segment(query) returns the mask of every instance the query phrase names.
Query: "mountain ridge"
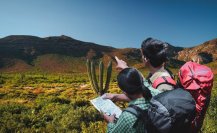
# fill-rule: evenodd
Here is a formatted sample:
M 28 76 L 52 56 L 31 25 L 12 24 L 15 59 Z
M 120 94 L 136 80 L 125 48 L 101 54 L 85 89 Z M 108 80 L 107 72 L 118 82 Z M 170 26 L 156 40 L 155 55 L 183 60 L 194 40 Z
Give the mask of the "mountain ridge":
M 140 50 L 136 48 L 116 48 L 109 46 L 100 45 L 95 43 L 89 42 L 84 42 L 64 35 L 58 36 L 53 36 L 41 38 L 41 37 L 25 35 L 12 35 L 0 39 L 0 72 L 22 72 L 35 70 L 44 72 L 81 72 L 86 70 L 86 64 L 85 66 L 86 59 L 93 59 L 97 61 L 102 60 L 106 62 L 111 59 L 115 55 L 124 60 L 126 60 L 129 65 L 139 68 L 142 68 L 142 64 Z M 188 60 L 192 60 L 193 56 L 200 59 L 203 63 L 208 63 L 217 60 L 217 55 L 216 51 L 217 39 L 214 39 L 192 48 L 188 48 L 176 47 L 172 45 L 169 45 L 168 48 L 170 60 L 168 64 L 172 67 L 177 67 L 184 63 L 183 62 Z M 204 47 L 209 45 L 210 49 L 212 45 L 212 50 L 205 52 Z M 207 55 L 211 56 L 212 60 L 209 59 Z

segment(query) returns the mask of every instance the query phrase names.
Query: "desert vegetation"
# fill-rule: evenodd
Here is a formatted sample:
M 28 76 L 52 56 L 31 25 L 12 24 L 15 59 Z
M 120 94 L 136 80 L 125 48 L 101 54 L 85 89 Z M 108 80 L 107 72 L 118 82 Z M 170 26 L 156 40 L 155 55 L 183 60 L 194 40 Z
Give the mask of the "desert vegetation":
M 27 73 L 20 73 L 12 74 L 2 73 L 0 76 L 0 133 L 13 132 L 55 132 L 90 133 L 88 132 L 102 133 L 106 131 L 106 124 L 101 117 L 98 111 L 91 105 L 89 101 L 97 96 L 91 88 L 87 73 L 59 74 L 49 74 Z M 213 133 L 217 132 L 217 84 L 217 78 L 215 78 L 211 101 L 205 120 L 203 128 L 203 133 Z M 109 92 L 121 93 L 117 86 L 116 79 L 116 74 L 112 75 Z M 122 108 L 127 105 L 124 103 L 116 103 Z

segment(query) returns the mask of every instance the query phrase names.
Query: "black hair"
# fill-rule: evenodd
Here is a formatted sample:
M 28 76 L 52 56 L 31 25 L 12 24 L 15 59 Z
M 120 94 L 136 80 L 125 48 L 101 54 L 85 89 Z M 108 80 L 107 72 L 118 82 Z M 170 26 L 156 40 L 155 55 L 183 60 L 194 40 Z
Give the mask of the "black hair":
M 148 100 L 151 99 L 152 96 L 150 90 L 146 87 L 144 85 L 143 81 L 143 77 L 139 71 L 133 68 L 126 68 L 124 69 L 118 74 L 117 79 L 119 88 L 128 94 L 135 94 L 142 93 L 144 98 Z
M 168 60 L 167 57 L 167 51 L 168 43 L 163 42 L 156 39 L 150 38 L 146 38 L 148 39 L 144 40 L 141 46 L 142 51 L 144 58 L 145 56 L 148 60 L 149 58 L 150 64 L 154 67 L 158 67 L 162 65 L 162 64 Z

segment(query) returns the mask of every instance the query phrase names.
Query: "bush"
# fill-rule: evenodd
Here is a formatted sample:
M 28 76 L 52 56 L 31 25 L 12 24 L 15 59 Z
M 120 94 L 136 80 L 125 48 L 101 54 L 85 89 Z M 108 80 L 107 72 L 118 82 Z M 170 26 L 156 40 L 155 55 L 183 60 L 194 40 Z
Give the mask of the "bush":
M 81 125 L 81 129 L 82 133 L 105 133 L 107 125 L 105 122 L 99 121 L 95 121 L 97 122 L 91 122 L 88 124 L 82 123 Z
M 25 106 L 21 104 L 11 104 L 7 105 L 0 105 L 0 116 L 5 112 L 12 114 L 21 114 L 21 112 L 25 112 L 30 108 L 28 108 Z
M 86 83 L 87 75 L 85 78 L 83 74 L 65 75 L 59 75 L 25 74 L 25 76 L 18 74 L 2 74 L 4 82 L 0 88 L 0 133 L 11 132 L 22 132 L 26 133 L 33 132 L 60 132 L 87 133 L 91 132 L 98 133 L 104 133 L 106 130 L 106 123 L 101 117 L 98 111 L 91 105 L 89 100 L 95 96 L 90 86 L 81 89 L 81 85 L 85 85 L 84 79 Z M 217 76 L 215 76 L 214 85 L 212 92 L 211 102 L 207 111 L 206 117 L 204 122 L 202 131 L 205 133 L 217 133 L 217 121 L 216 123 L 217 115 Z M 117 88 L 117 82 L 112 82 L 110 88 L 110 93 L 121 93 L 121 90 Z M 128 104 L 121 102 L 115 103 L 122 108 L 126 107 Z M 24 101 L 22 105 L 20 101 Z M 77 84 L 74 80 L 76 80 Z

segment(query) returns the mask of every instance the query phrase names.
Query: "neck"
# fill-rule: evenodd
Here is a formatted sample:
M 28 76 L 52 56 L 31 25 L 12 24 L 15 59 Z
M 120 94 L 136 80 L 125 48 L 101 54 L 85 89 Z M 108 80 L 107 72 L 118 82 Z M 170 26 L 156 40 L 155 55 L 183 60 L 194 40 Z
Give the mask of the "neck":
M 158 67 L 155 67 L 151 66 L 149 67 L 150 69 L 151 74 L 153 74 L 157 71 L 162 67 L 164 67 L 162 65 Z

